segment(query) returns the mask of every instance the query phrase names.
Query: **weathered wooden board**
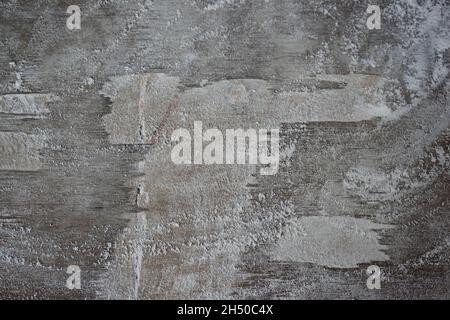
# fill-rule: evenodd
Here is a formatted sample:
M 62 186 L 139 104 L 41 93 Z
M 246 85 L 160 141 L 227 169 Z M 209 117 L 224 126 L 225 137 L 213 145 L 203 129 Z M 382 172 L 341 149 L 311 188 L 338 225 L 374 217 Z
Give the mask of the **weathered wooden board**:
M 0 299 L 148 299 L 201 298 L 331 299 L 449 299 L 450 195 L 450 5 L 449 1 L 173 0 L 16 1 L 5 0 L 0 3 Z M 280 163 L 276 175 L 261 175 L 258 165 L 175 165 L 171 159 L 171 134 L 178 128 L 193 130 L 194 121 L 202 121 L 204 128 L 233 129 L 280 129 Z M 366 268 L 372 264 L 382 268 L 381 289 L 368 290 Z M 77 4 L 81 10 L 81 30 L 68 30 L 66 7 Z M 366 8 L 373 3 L 381 8 L 381 29 L 368 29 Z M 66 288 L 67 266 L 78 265 L 81 271 L 81 289 Z

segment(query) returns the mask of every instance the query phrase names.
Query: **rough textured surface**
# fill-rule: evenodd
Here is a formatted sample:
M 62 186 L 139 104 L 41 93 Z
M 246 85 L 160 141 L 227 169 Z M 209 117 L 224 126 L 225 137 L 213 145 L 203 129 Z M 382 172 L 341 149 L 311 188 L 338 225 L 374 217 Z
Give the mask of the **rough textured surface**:
M 450 3 L 446 1 L 412 1 L 178 0 L 25 1 L 5 0 L 0 5 L 0 297 L 34 299 L 92 299 L 251 298 L 288 299 L 449 298 L 450 194 Z M 170 159 L 172 131 L 179 128 L 193 129 L 194 121 L 202 121 L 204 128 L 279 128 L 281 160 L 277 175 L 261 176 L 256 165 L 175 165 Z M 82 289 L 73 291 L 65 287 L 68 265 L 81 266 Z M 66 8 L 74 3 L 81 7 L 81 30 L 66 29 Z M 382 269 L 381 290 L 368 290 L 366 268 L 374 263 Z M 381 6 L 382 29 L 369 30 L 366 26 L 368 4 Z

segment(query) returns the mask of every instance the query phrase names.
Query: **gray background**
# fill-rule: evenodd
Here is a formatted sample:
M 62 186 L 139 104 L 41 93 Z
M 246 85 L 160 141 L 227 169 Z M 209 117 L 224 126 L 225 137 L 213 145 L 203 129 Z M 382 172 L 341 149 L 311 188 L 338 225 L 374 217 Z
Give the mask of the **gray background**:
M 1 0 L 0 11 L 0 297 L 6 299 L 95 299 L 252 298 L 277 299 L 386 299 L 449 298 L 449 177 L 450 3 L 446 1 L 301 1 L 289 0 L 39 1 Z M 260 176 L 256 167 L 248 165 L 178 166 L 170 161 L 170 134 L 177 128 L 192 128 L 193 121 L 202 121 L 205 128 L 280 128 L 280 171 L 274 176 Z M 65 287 L 68 265 L 81 266 L 82 290 L 70 290 Z M 66 8 L 73 3 L 81 7 L 81 30 L 66 29 Z M 366 268 L 374 263 L 382 269 L 381 290 L 368 290 Z M 368 4 L 381 6 L 381 30 L 369 30 L 366 25 Z

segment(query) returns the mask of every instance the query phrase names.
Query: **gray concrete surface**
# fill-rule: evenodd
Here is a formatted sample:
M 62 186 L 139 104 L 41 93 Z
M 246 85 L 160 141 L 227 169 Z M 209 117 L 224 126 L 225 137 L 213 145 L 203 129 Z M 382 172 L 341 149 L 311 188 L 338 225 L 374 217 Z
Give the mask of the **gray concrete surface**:
M 4 0 L 0 5 L 0 299 L 144 299 L 205 298 L 324 299 L 449 299 L 450 193 L 450 5 L 449 1 L 173 0 L 16 1 Z M 193 128 L 194 121 L 202 121 L 205 128 L 279 128 L 281 160 L 276 175 L 261 175 L 256 165 L 175 165 L 171 160 L 171 133 L 178 128 Z M 368 290 L 366 268 L 374 264 L 382 269 L 381 290 Z M 381 29 L 368 30 L 366 8 L 371 4 L 381 6 Z M 66 25 L 68 5 L 78 5 L 81 10 L 81 30 L 69 30 Z M 81 290 L 69 290 L 66 285 L 68 265 L 78 265 L 81 270 Z

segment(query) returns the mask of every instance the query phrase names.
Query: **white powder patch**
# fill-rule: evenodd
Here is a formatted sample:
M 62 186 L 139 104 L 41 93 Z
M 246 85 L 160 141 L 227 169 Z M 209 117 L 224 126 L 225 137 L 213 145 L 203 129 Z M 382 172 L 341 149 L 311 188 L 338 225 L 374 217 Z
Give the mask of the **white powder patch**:
M 41 164 L 39 156 L 39 151 L 44 145 L 42 137 L 35 135 L 29 135 L 24 133 L 10 132 L 0 132 L 0 170 L 8 170 L 31 171 L 39 170 L 41 168 Z
M 244 1 L 242 0 L 215 0 L 212 4 L 208 4 L 204 9 L 206 11 L 213 11 L 224 8 L 226 6 L 234 5 L 244 3 Z
M 394 93 L 398 88 L 398 84 L 378 76 L 368 75 L 324 75 L 302 81 L 324 82 L 338 85 L 343 84 L 341 88 L 332 88 L 324 90 L 314 90 L 310 92 L 282 90 L 278 93 L 273 94 L 274 85 L 264 80 L 247 79 L 218 81 L 204 87 L 180 90 L 180 79 L 162 74 L 144 74 L 115 77 L 102 88 L 100 94 L 110 99 L 114 105 L 112 112 L 102 118 L 112 144 L 138 144 L 155 142 L 157 138 L 167 139 L 175 128 L 189 126 L 194 121 L 209 121 L 219 128 L 259 128 L 278 127 L 283 122 L 332 121 L 359 121 L 377 118 L 388 120 L 394 120 L 409 109 L 405 108 L 391 110 L 388 106 L 386 100 L 387 91 Z
M 389 257 L 383 252 L 387 247 L 379 244 L 379 237 L 374 230 L 392 228 L 392 226 L 373 223 L 369 220 L 350 217 L 342 217 L 310 216 L 292 220 L 285 229 L 282 237 L 278 242 L 271 255 L 274 260 L 283 261 L 289 261 L 311 263 L 333 268 L 357 268 L 358 264 L 389 260 Z
M 145 212 L 140 212 L 135 214 L 124 215 L 124 218 L 129 218 L 130 222 L 114 245 L 114 255 L 115 259 L 113 264 L 107 264 L 108 271 L 98 280 L 98 285 L 101 289 L 97 294 L 106 299 L 139 299 L 140 295 L 142 276 L 141 278 L 143 260 L 145 248 L 144 244 L 147 237 L 147 217 Z
M 50 102 L 58 100 L 58 98 L 51 94 L 9 94 L 0 96 L 0 113 L 21 115 L 38 116 L 46 114 L 50 112 L 46 104 Z

